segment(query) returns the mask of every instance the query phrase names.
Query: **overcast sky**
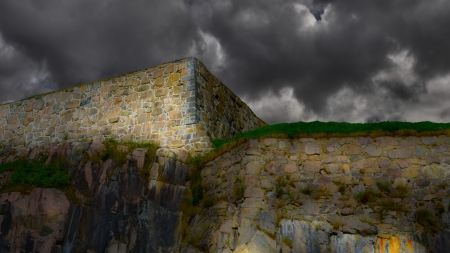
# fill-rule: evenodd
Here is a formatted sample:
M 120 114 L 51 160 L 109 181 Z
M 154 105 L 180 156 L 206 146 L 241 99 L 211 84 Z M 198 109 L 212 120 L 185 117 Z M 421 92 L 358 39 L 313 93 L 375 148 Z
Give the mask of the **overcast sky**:
M 197 57 L 215 75 L 250 106 L 258 116 L 269 123 L 304 121 L 336 121 L 359 122 L 393 121 L 423 121 L 450 122 L 450 1 L 446 0 L 338 0 L 276 0 L 201 0 L 127 1 L 113 0 L 95 1 L 63 0 L 1 0 L 0 5 L 0 103 L 17 100 L 37 94 L 95 80 L 119 75 L 189 56 Z

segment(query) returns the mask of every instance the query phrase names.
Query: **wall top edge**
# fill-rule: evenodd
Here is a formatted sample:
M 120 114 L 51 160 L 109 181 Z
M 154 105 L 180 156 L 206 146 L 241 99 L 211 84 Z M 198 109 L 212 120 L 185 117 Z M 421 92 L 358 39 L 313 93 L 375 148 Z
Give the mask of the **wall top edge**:
M 166 64 L 182 62 L 201 62 L 196 58 L 191 56 L 183 58 L 167 62 L 152 66 L 142 69 L 129 72 L 115 76 L 101 79 L 71 86 L 61 89 L 55 90 L 48 92 L 44 93 L 40 93 L 32 96 L 17 100 L 5 103 L 0 103 L 0 107 L 3 106 L 15 103 L 21 101 L 29 100 L 33 98 L 47 95 L 76 88 L 79 87 L 86 86 L 92 84 L 109 80 L 122 76 L 124 76 L 142 71 L 148 69 L 166 65 Z

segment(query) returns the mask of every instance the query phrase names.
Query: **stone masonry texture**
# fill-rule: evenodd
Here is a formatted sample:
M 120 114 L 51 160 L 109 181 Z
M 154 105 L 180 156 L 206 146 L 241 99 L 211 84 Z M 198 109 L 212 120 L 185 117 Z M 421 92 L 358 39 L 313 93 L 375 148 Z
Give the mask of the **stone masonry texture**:
M 120 141 L 157 142 L 163 147 L 175 149 L 183 148 L 187 151 L 207 150 L 211 147 L 210 138 L 228 139 L 240 132 L 254 129 L 266 124 L 251 111 L 252 110 L 207 70 L 201 62 L 193 57 L 179 60 L 112 78 L 72 87 L 14 102 L 0 105 L 0 144 L 15 149 L 26 147 L 47 146 L 65 141 L 102 140 L 113 138 Z
M 450 245 L 448 229 L 450 225 L 450 136 L 415 137 L 312 138 L 284 139 L 270 138 L 258 140 L 250 140 L 207 163 L 201 171 L 204 187 L 207 191 L 205 198 L 227 199 L 219 202 L 192 224 L 191 230 L 204 236 L 198 245 L 204 244 L 211 252 L 385 252 L 447 252 Z M 420 210 L 433 214 L 438 232 L 429 232 L 429 228 L 422 226 L 417 215 Z M 242 200 L 233 199 L 238 185 L 245 188 Z M 362 196 L 376 192 L 378 196 L 364 200 Z

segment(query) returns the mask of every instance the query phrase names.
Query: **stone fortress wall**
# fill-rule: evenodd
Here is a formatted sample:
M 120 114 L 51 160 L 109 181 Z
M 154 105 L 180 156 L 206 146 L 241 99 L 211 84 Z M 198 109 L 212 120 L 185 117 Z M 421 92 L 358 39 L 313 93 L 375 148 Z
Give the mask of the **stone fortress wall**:
M 179 60 L 120 76 L 73 87 L 6 104 L 0 105 L 0 142 L 3 146 L 18 149 L 25 147 L 47 146 L 65 141 L 102 140 L 112 138 L 122 141 L 135 141 L 139 142 L 152 141 L 173 149 L 183 148 L 188 151 L 197 151 L 206 150 L 211 147 L 210 138 L 228 139 L 240 132 L 253 129 L 266 124 L 255 115 L 252 110 L 209 72 L 200 61 L 192 57 Z
M 250 140 L 206 164 L 201 171 L 202 179 L 208 190 L 204 198 L 235 195 L 236 186 L 243 185 L 245 189 L 242 202 L 219 203 L 194 224 L 191 230 L 193 234 L 213 235 L 204 242 L 210 242 L 210 252 L 258 252 L 263 249 L 267 252 L 332 252 L 336 253 L 355 252 L 443 252 L 450 247 L 448 229 L 450 225 L 450 137 L 443 136 L 407 137 L 311 138 L 283 139 L 269 138 L 258 140 Z M 419 224 L 416 214 L 420 210 L 425 210 L 435 215 L 436 229 L 443 229 L 436 233 L 427 233 L 428 228 Z M 373 192 L 382 192 L 374 198 L 358 199 L 362 196 L 369 196 Z M 418 241 L 427 242 L 428 246 L 424 246 Z M 275 192 L 282 190 L 278 198 Z M 283 242 L 290 241 L 290 246 Z M 407 191 L 401 193 L 402 188 Z

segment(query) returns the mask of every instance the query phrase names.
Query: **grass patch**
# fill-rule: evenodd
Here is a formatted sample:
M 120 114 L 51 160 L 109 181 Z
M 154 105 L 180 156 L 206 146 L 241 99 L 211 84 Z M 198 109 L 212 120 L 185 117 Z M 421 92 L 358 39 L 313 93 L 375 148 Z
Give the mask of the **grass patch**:
M 396 198 L 407 198 L 409 195 L 409 190 L 407 186 L 405 185 L 399 184 L 395 189 L 395 190 L 391 195 L 391 197 Z
M 91 161 L 96 162 L 105 161 L 109 159 L 114 159 L 117 163 L 119 165 L 126 163 L 128 154 L 137 148 L 146 148 L 147 150 L 145 154 L 145 160 L 143 168 L 140 170 L 139 175 L 142 178 L 148 178 L 150 174 L 151 166 L 155 159 L 156 155 L 156 149 L 160 148 L 158 144 L 147 142 L 141 143 L 129 141 L 125 142 L 120 142 L 114 139 L 108 139 L 103 142 L 105 149 L 99 154 L 90 158 Z
M 0 165 L 0 171 L 13 171 L 10 182 L 0 190 L 0 193 L 13 192 L 21 192 L 25 193 L 30 192 L 36 187 L 51 188 L 56 188 L 64 192 L 71 201 L 77 204 L 82 204 L 82 201 L 77 197 L 75 192 L 71 185 L 71 176 L 63 166 L 58 163 L 54 163 L 47 165 L 43 162 L 47 159 L 45 157 L 39 161 L 28 160 L 24 159 L 17 160 L 12 162 Z
M 233 189 L 233 198 L 235 202 L 236 202 L 244 197 L 245 189 L 245 184 L 241 183 L 242 184 L 236 184 Z
M 285 236 L 282 238 L 282 242 L 288 246 L 288 247 L 293 248 L 293 243 L 292 239 L 288 238 L 290 237 Z
M 376 201 L 381 195 L 379 192 L 376 192 L 370 189 L 367 190 L 363 192 L 359 192 L 355 197 L 356 200 L 360 203 L 365 204 Z
M 149 153 L 150 159 L 154 158 L 156 151 L 159 147 L 157 144 L 149 142 L 145 143 L 131 142 L 132 141 L 124 142 L 119 142 L 113 139 L 109 139 L 102 142 L 105 146 L 105 150 L 101 154 L 101 160 L 105 161 L 108 159 L 114 159 L 120 164 L 124 164 L 126 161 L 126 157 L 128 153 L 137 148 L 147 148 Z
M 280 176 L 276 179 L 275 191 L 275 195 L 278 199 L 279 198 L 283 195 L 284 190 L 284 186 L 285 188 L 287 184 L 284 178 Z
M 0 165 L 0 172 L 7 171 L 13 171 L 14 169 L 19 167 L 22 166 L 23 163 L 27 161 L 23 159 L 19 159 L 21 160 L 18 160 L 10 162 L 3 164 Z
M 391 211 L 402 212 L 406 211 L 405 207 L 401 204 L 397 204 L 390 198 L 384 198 L 379 201 L 379 205 L 381 206 L 381 212 L 386 213 L 387 211 Z
M 13 188 L 19 186 L 24 186 L 52 188 L 63 188 L 71 185 L 71 177 L 65 169 L 59 164 L 54 163 L 46 165 L 44 162 L 38 161 L 30 161 L 23 159 L 2 165 L 1 171 L 6 170 L 12 170 L 13 172 L 11 180 L 6 187 Z
M 191 204 L 195 206 L 199 205 L 199 203 L 203 200 L 204 194 L 204 189 L 203 185 L 201 181 L 201 171 L 203 164 L 203 159 L 201 156 L 197 156 L 193 157 L 189 156 L 187 162 L 191 170 L 188 178 L 190 182 Z
M 430 230 L 434 232 L 437 232 L 440 228 L 440 226 L 438 222 L 436 217 L 429 211 L 425 209 L 421 209 L 416 212 L 416 219 L 417 223 L 421 224 L 425 229 Z
M 388 180 L 378 180 L 376 183 L 378 187 L 378 189 L 382 192 L 387 193 L 385 194 L 390 194 L 392 190 L 391 186 Z
M 302 193 L 306 195 L 310 195 L 313 191 L 313 189 L 309 187 L 306 187 L 302 189 Z
M 327 186 L 323 186 L 319 188 L 316 193 L 314 197 L 314 199 L 318 200 L 319 199 L 322 197 L 328 198 L 329 197 L 333 196 L 331 192 L 328 190 Z

